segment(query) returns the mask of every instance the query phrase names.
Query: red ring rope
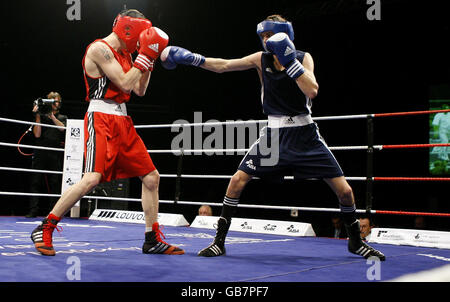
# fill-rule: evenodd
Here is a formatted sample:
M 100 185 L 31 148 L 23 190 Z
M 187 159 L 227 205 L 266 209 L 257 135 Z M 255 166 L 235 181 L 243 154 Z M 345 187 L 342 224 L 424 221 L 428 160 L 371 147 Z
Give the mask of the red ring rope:
M 373 180 L 378 181 L 450 181 L 450 176 L 449 178 L 441 177 L 373 177 Z
M 424 114 L 436 113 L 443 112 L 450 112 L 450 109 L 445 109 L 441 110 L 435 110 L 421 111 L 405 112 L 387 113 L 377 113 L 372 116 L 376 117 L 379 117 L 396 116 L 415 115 Z
M 450 217 L 450 213 L 440 213 L 420 212 L 416 212 L 398 211 L 378 210 L 374 210 L 376 214 L 383 214 L 402 215 L 421 216 L 426 216 L 445 217 Z
M 438 144 L 409 144 L 391 145 L 382 145 L 382 148 L 385 149 L 407 148 L 420 148 L 439 147 L 446 147 L 450 146 L 450 143 L 442 143 Z

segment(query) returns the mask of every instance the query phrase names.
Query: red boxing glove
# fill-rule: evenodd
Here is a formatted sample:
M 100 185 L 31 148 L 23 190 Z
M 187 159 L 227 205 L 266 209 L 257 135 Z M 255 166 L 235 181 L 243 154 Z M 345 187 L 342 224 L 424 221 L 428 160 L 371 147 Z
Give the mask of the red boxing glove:
M 160 29 L 156 27 L 152 27 L 148 29 L 141 32 L 139 39 L 139 54 L 143 54 L 154 60 L 156 60 L 164 49 L 168 45 L 169 39 L 168 35 Z
M 169 39 L 168 35 L 163 31 L 156 27 L 152 27 L 145 30 L 140 34 L 139 39 L 139 54 L 136 59 L 133 66 L 139 69 L 143 72 L 148 71 L 146 70 L 153 71 L 154 62 L 159 56 L 164 49 L 168 45 Z
M 153 71 L 154 64 L 154 60 L 143 54 L 139 54 L 136 58 L 134 62 L 133 66 L 137 68 L 143 72 L 149 71 Z

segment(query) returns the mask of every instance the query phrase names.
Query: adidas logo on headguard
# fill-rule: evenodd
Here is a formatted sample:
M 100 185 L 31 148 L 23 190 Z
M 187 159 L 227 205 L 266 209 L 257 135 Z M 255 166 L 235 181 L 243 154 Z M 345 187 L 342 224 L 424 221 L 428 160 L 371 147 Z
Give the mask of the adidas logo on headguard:
M 159 47 L 159 43 L 155 43 L 155 44 L 148 45 L 149 48 L 156 52 L 158 52 Z
M 295 51 L 292 49 L 288 46 L 287 46 L 285 51 L 284 56 L 287 56 L 293 53 Z
M 262 23 L 259 23 L 257 26 L 257 31 L 263 31 L 264 27 L 263 27 Z

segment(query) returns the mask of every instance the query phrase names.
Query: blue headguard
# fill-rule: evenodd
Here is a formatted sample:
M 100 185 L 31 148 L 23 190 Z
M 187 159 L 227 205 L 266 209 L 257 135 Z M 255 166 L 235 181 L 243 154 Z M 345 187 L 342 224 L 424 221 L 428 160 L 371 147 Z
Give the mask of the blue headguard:
M 287 34 L 291 41 L 295 40 L 294 39 L 294 31 L 291 22 L 287 22 L 271 21 L 265 20 L 267 21 L 263 21 L 257 25 L 257 33 L 261 40 L 261 42 L 264 48 L 265 48 L 263 40 L 261 36 L 262 32 L 270 31 L 274 33 L 275 34 L 281 32 L 283 32 Z

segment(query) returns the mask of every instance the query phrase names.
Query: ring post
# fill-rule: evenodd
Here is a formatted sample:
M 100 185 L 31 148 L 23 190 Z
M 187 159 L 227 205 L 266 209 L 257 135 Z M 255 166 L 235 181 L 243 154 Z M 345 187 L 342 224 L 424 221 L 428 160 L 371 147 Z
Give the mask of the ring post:
M 368 144 L 367 153 L 367 157 L 366 180 L 366 209 L 367 213 L 371 213 L 373 198 L 373 171 L 374 149 L 374 130 L 373 115 L 367 115 L 367 146 Z
M 84 156 L 84 120 L 80 119 L 68 119 L 67 122 L 65 137 L 64 160 L 61 193 L 63 193 L 70 187 L 81 180 L 82 177 Z M 80 200 L 71 208 L 70 217 L 76 218 L 80 217 Z
M 177 204 L 180 198 L 181 188 L 181 178 L 182 170 L 183 158 L 184 154 L 183 150 L 179 150 L 181 151 L 181 154 L 179 156 L 177 168 L 176 185 L 175 191 L 174 204 Z

